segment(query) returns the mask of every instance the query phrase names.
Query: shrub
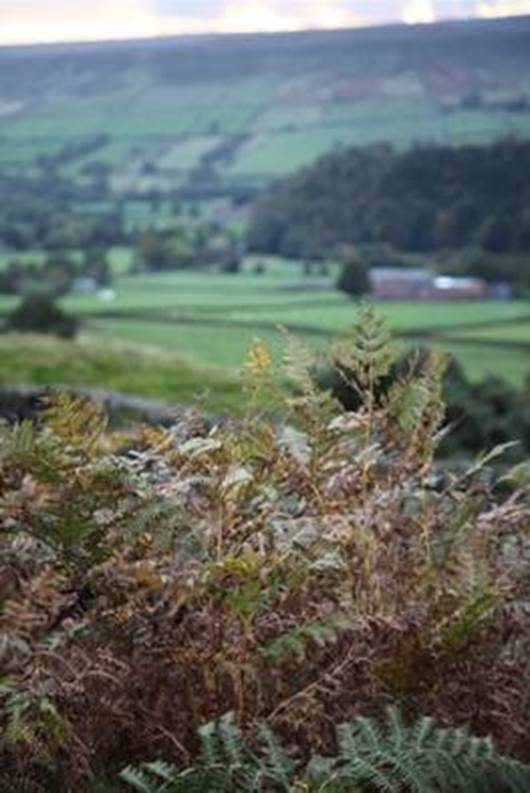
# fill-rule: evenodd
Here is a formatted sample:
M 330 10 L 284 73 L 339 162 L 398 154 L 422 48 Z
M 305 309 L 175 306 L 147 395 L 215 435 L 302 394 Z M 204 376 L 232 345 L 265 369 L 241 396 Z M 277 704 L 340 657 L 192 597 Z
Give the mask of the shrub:
M 456 361 L 452 360 L 444 376 L 443 393 L 447 423 L 452 427 L 438 450 L 438 458 L 471 457 L 499 444 L 507 444 L 507 452 L 499 462 L 504 465 L 524 460 L 530 452 L 530 413 L 528 409 L 530 389 L 530 382 L 518 389 L 499 379 L 490 377 L 475 384 L 468 380 L 463 370 Z M 361 396 L 356 388 L 352 387 L 348 374 L 340 370 L 339 365 L 327 365 L 315 367 L 313 374 L 315 381 L 323 390 L 330 390 L 347 411 L 355 411 L 361 406 Z M 377 387 L 379 399 L 384 399 L 395 383 L 405 376 L 408 371 L 420 371 L 428 355 L 428 351 L 416 350 L 405 353 L 395 362 L 386 377 L 381 379 Z
M 18 307 L 6 319 L 6 329 L 21 332 L 28 332 L 54 334 L 64 338 L 73 338 L 78 330 L 78 320 L 74 317 L 67 314 L 57 306 L 52 296 L 45 293 L 32 293 L 23 298 Z
M 365 265 L 351 246 L 343 246 L 343 251 L 341 255 L 343 262 L 341 272 L 337 281 L 337 289 L 351 296 L 362 296 L 366 294 L 370 291 L 370 281 L 368 271 Z
M 491 734 L 500 751 L 525 761 L 530 708 L 528 654 L 528 471 L 522 466 L 513 471 L 510 493 L 501 501 L 485 473 L 490 454 L 462 474 L 441 474 L 434 462 L 443 419 L 441 395 L 444 361 L 438 356 L 426 358 L 418 372 L 401 377 L 384 396 L 377 387 L 393 363 L 386 330 L 370 310 L 364 310 L 355 339 L 336 349 L 335 360 L 362 398 L 356 412 L 348 412 L 314 384 L 307 370 L 312 358 L 290 340 L 283 372 L 296 387 L 281 424 L 254 409 L 265 394 L 276 415 L 283 392 L 269 352 L 256 341 L 244 369 L 249 411 L 245 418 L 210 429 L 195 411 L 170 430 L 137 429 L 130 437 L 110 432 L 97 406 L 62 396 L 50 401 L 42 422 L 2 428 L 0 471 L 0 664 L 2 729 L 0 785 L 26 791 L 88 789 L 92 780 L 159 756 L 179 768 L 192 767 L 200 750 L 195 730 L 231 711 L 244 739 L 253 747 L 258 723 L 275 732 L 280 743 L 293 747 L 301 768 L 314 753 L 332 757 L 338 752 L 335 726 L 359 717 L 380 718 L 389 703 L 399 704 L 407 723 L 427 712 L 443 727 L 467 726 L 477 735 Z

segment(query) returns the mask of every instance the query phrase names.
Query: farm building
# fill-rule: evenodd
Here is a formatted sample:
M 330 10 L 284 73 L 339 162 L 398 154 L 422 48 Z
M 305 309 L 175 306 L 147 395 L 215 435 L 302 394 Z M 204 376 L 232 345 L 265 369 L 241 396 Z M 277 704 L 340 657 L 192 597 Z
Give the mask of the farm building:
M 479 278 L 459 276 L 442 276 L 434 278 L 434 297 L 455 299 L 459 298 L 466 299 L 480 299 L 488 296 L 488 288 L 486 282 Z
M 444 300 L 471 299 L 482 299 L 488 297 L 488 288 L 486 282 L 481 279 L 464 276 L 436 276 L 427 270 L 421 269 L 393 268 L 375 268 L 370 271 L 370 278 L 372 286 L 372 293 L 376 298 L 384 299 L 425 300 L 440 299 Z
M 373 296 L 382 299 L 427 299 L 432 296 L 433 286 L 433 276 L 429 271 L 421 269 L 412 269 L 383 267 L 371 269 L 370 274 Z
M 72 288 L 74 291 L 87 293 L 91 292 L 95 292 L 98 287 L 98 284 L 95 278 L 91 276 L 82 276 L 74 279 L 73 281 Z

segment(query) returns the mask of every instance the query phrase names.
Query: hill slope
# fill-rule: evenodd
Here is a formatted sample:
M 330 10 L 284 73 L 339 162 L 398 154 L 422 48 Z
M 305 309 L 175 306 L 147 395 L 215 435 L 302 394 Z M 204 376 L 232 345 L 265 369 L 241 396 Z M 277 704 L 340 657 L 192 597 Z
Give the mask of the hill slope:
M 213 411 L 236 411 L 241 406 L 242 396 L 241 383 L 233 376 L 215 367 L 193 363 L 152 347 L 112 344 L 106 339 L 104 344 L 94 339 L 87 338 L 74 342 L 41 336 L 4 334 L 0 336 L 0 391 L 21 385 L 42 386 L 66 384 L 73 387 L 92 387 L 161 399 L 173 404 L 188 404 L 195 400 L 206 396 L 206 406 Z
M 354 148 L 322 158 L 314 165 L 274 185 L 258 201 L 249 237 L 252 248 L 261 252 L 299 257 L 330 254 L 341 243 L 387 243 L 400 250 L 419 252 L 461 251 L 476 246 L 480 249 L 472 255 L 479 262 L 463 261 L 460 253 L 458 266 L 490 280 L 504 278 L 528 287 L 530 283 L 528 256 L 530 249 L 530 196 L 526 176 L 530 168 L 530 142 L 505 140 L 486 146 L 423 146 L 401 153 L 387 147 Z M 495 256 L 504 256 L 502 263 L 494 261 Z M 378 264 L 387 264 L 387 253 Z
M 202 37 L 114 44 L 13 48 L 0 51 L 0 169 L 27 168 L 38 156 L 55 154 L 60 165 L 82 180 L 84 165 L 96 161 L 111 167 L 113 188 L 118 192 L 150 178 L 162 189 L 186 184 L 192 171 L 211 181 L 212 175 L 229 184 L 258 185 L 274 176 L 297 168 L 336 146 L 387 140 L 402 146 L 420 140 L 456 143 L 489 140 L 510 132 L 530 134 L 530 17 L 515 20 L 449 23 L 414 28 L 400 26 L 370 30 L 246 36 Z

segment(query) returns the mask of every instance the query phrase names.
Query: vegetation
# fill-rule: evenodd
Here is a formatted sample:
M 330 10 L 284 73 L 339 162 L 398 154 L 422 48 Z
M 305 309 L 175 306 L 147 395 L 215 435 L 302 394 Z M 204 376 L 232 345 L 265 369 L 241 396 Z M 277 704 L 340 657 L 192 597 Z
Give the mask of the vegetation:
M 443 385 L 443 395 L 447 422 L 452 429 L 440 445 L 439 455 L 443 457 L 467 459 L 497 445 L 505 445 L 504 461 L 518 462 L 530 456 L 530 415 L 528 411 L 528 401 L 530 394 L 530 377 L 524 388 L 518 390 L 511 387 L 500 378 L 490 377 L 476 383 L 470 383 L 459 365 L 453 361 L 448 365 Z M 351 387 L 349 373 L 342 371 L 339 365 L 316 366 L 313 375 L 316 383 L 323 389 L 329 390 L 347 410 L 357 410 L 360 405 L 360 397 L 357 389 Z M 395 386 L 396 381 L 411 372 L 420 371 L 428 355 L 425 350 L 416 350 L 405 354 L 394 363 L 387 376 L 379 383 L 379 398 L 385 398 Z M 357 326 L 353 332 L 359 333 L 363 330 Z
M 83 327 L 107 345 L 110 339 L 168 350 L 191 372 L 213 363 L 233 370 L 220 377 L 231 382 L 246 345 L 258 331 L 274 349 L 281 345 L 280 324 L 317 349 L 351 324 L 351 303 L 331 289 L 309 290 L 336 280 L 334 225 L 364 199 L 372 201 L 377 217 L 359 211 L 347 224 L 357 234 L 379 224 L 367 243 L 352 242 L 363 266 L 410 265 L 483 275 L 492 283 L 501 276 L 523 293 L 527 284 L 527 186 L 519 183 L 527 155 L 530 112 L 528 100 L 529 28 L 527 20 L 435 26 L 431 27 L 271 36 L 196 42 L 165 41 L 155 48 L 144 42 L 30 50 L 13 48 L 1 54 L 0 85 L 0 309 L 4 315 L 15 308 L 17 296 L 44 288 L 61 297 L 61 310 L 83 316 Z M 474 381 L 494 371 L 521 388 L 528 372 L 528 318 L 525 303 L 460 305 L 449 313 L 442 305 L 401 304 L 388 307 L 392 327 L 414 345 L 432 343 L 451 351 Z M 245 261 L 245 233 L 255 196 L 272 180 L 335 150 L 339 162 L 350 144 L 358 147 L 352 182 L 333 181 L 343 195 L 328 197 L 329 179 L 321 198 L 325 230 L 304 211 L 283 236 L 280 248 L 291 255 L 304 253 L 296 262 Z M 190 393 L 191 385 L 155 375 L 160 395 Z M 521 140 L 483 148 L 450 149 L 453 144 L 489 143 L 511 133 Z M 78 377 L 77 361 L 65 362 L 60 382 Z M 468 169 L 464 203 L 453 200 L 454 191 L 463 189 L 460 168 Z M 27 367 L 41 383 L 48 362 L 36 366 L 32 355 Z M 146 386 L 133 377 L 138 389 L 152 393 L 153 383 L 148 377 Z M 298 278 L 300 262 L 316 284 Z M 433 199 L 425 180 L 441 187 Z M 494 187 L 482 189 L 480 170 Z M 99 381 L 113 376 L 102 366 Z M 382 181 L 392 206 L 382 200 Z M 158 349 L 153 366 L 160 371 Z M 378 164 L 371 147 L 381 151 Z
M 218 266 L 225 272 L 238 272 L 240 263 L 236 240 L 228 233 L 223 231 L 216 225 L 204 224 L 196 228 L 176 227 L 172 232 L 160 233 L 147 232 L 139 237 L 136 242 L 133 268 L 146 272 L 155 272 Z
M 27 334 L 0 334 L 0 386 L 5 389 L 19 385 L 43 387 L 63 385 L 98 388 L 159 399 L 173 405 L 183 405 L 202 399 L 208 412 L 240 412 L 242 403 L 240 385 L 237 377 L 217 367 L 200 364 L 159 349 L 122 343 L 104 343 L 92 337 L 81 336 L 80 340 L 74 342 Z
M 419 141 L 458 144 L 489 141 L 510 133 L 528 137 L 530 122 L 527 78 L 530 52 L 528 21 L 522 19 L 438 25 L 419 29 L 405 26 L 382 29 L 213 39 L 199 42 L 166 41 L 155 47 L 145 42 L 73 46 L 35 51 L 14 48 L 2 54 L 0 81 L 2 132 L 0 169 L 17 177 L 33 169 L 49 185 L 66 180 L 92 199 L 112 185 L 112 195 L 167 195 L 248 197 L 270 179 L 296 170 L 338 146 L 360 145 L 388 141 L 404 148 Z
M 258 332 L 274 354 L 280 355 L 285 340 L 280 325 L 313 350 L 324 355 L 332 340 L 349 329 L 356 313 L 351 300 L 331 288 L 337 265 L 329 263 L 330 288 L 308 290 L 301 263 L 266 258 L 266 273 L 256 276 L 251 258 L 245 261 L 241 273 L 227 274 L 211 271 L 196 273 L 188 271 L 130 275 L 131 250 L 111 249 L 107 257 L 115 273 L 113 280 L 114 299 L 107 303 L 98 292 L 70 293 L 59 302 L 64 312 L 80 317 L 83 332 L 78 343 L 72 344 L 32 336 L 0 335 L 0 384 L 45 386 L 50 383 L 106 388 L 182 404 L 203 393 L 207 411 L 240 411 L 244 402 L 238 384 L 238 371 L 247 347 Z M 444 302 L 385 302 L 384 311 L 395 339 L 396 353 L 433 346 L 449 352 L 462 371 L 450 366 L 443 395 L 454 429 L 444 445 L 448 454 L 473 454 L 492 445 L 518 439 L 528 449 L 528 390 L 530 326 L 528 304 L 523 301 L 483 301 L 452 304 L 450 312 Z M 3 303 L 6 313 L 16 307 L 10 296 Z M 318 273 L 322 263 L 315 262 L 312 271 Z
M 340 725 L 337 736 L 338 752 L 336 758 L 314 756 L 305 770 L 296 767 L 291 756 L 281 748 L 274 735 L 268 729 L 262 729 L 263 754 L 258 755 L 245 745 L 229 714 L 217 723 L 208 725 L 201 730 L 202 751 L 197 765 L 181 772 L 162 762 L 149 763 L 137 770 L 130 768 L 121 773 L 121 779 L 141 793 L 212 793 L 218 791 L 249 793 L 257 791 L 306 791 L 338 793 L 379 790 L 406 791 L 413 793 L 468 793 L 472 790 L 483 791 L 525 791 L 530 783 L 530 767 L 497 755 L 490 740 L 470 737 L 463 729 L 441 729 L 434 726 L 431 719 L 424 718 L 409 727 L 404 724 L 398 711 L 391 707 L 383 728 L 373 719 L 358 716 L 351 724 Z
M 333 359 L 361 396 L 358 411 L 348 412 L 315 386 L 308 372 L 312 357 L 291 339 L 282 372 L 276 372 L 267 348 L 255 341 L 244 368 L 248 411 L 242 419 L 210 428 L 196 411 L 168 431 L 138 428 L 131 436 L 109 432 L 102 413 L 92 404 L 59 396 L 51 399 L 41 422 L 3 428 L 0 475 L 1 565 L 1 784 L 29 792 L 89 788 L 95 778 L 111 779 L 124 768 L 162 757 L 176 769 L 158 764 L 149 768 L 168 777 L 153 789 L 170 789 L 185 768 L 199 776 L 205 769 L 195 731 L 232 711 L 241 742 L 226 720 L 210 729 L 209 745 L 231 753 L 223 774 L 263 768 L 271 754 L 283 763 L 284 750 L 259 752 L 259 724 L 275 734 L 300 775 L 314 753 L 329 759 L 329 782 L 388 782 L 391 773 L 397 791 L 411 769 L 438 777 L 443 745 L 449 774 L 477 780 L 488 771 L 522 781 L 527 771 L 496 752 L 526 763 L 530 680 L 527 646 L 529 475 L 524 465 L 506 474 L 500 489 L 488 473 L 488 463 L 503 450 L 495 449 L 463 473 L 440 472 L 434 461 L 444 414 L 441 396 L 444 362 L 439 355 L 427 357 L 418 371 L 402 376 L 384 396 L 378 388 L 392 366 L 392 351 L 382 322 L 367 309 L 350 344 L 338 346 Z M 388 730 L 356 717 L 381 720 L 388 704 L 401 707 L 404 725 L 392 714 Z M 278 424 L 286 376 L 295 389 Z M 276 413 L 274 421 L 255 407 L 262 396 Z M 491 734 L 496 746 L 455 731 L 465 726 L 478 737 Z M 439 733 L 428 722 L 413 723 L 427 713 L 443 728 Z M 259 759 L 251 760 L 241 741 Z
M 75 337 L 78 327 L 78 319 L 64 312 L 61 308 L 57 306 L 52 296 L 46 293 L 32 293 L 23 298 L 19 306 L 7 317 L 5 329 L 9 331 L 32 333 L 54 334 L 66 339 Z
M 66 310 L 83 318 L 85 327 L 107 343 L 118 340 L 164 350 L 196 363 L 221 365 L 234 372 L 239 366 L 248 345 L 257 332 L 274 349 L 281 349 L 282 336 L 277 327 L 284 326 L 314 348 L 324 348 L 329 340 L 350 327 L 355 316 L 352 301 L 332 288 L 338 267 L 329 262 L 329 288 L 309 289 L 298 262 L 265 257 L 266 271 L 258 276 L 254 271 L 254 260 L 247 257 L 239 274 L 227 274 L 213 270 L 127 275 L 131 259 L 124 248 L 109 252 L 115 274 L 113 280 L 114 300 L 106 303 L 97 292 L 69 294 L 61 303 Z M 530 334 L 528 301 L 519 300 L 491 301 L 464 301 L 452 304 L 449 312 L 445 302 L 398 301 L 384 303 L 384 312 L 395 335 L 406 346 L 435 346 L 449 351 L 464 367 L 469 378 L 475 381 L 494 374 L 519 387 L 523 385 L 529 370 L 528 341 Z M 12 307 L 11 297 L 0 301 L 7 311 Z M 321 263 L 316 262 L 314 268 L 318 274 Z M 62 381 L 69 380 L 66 371 Z
M 360 297 L 369 293 L 371 288 L 368 270 L 365 265 L 356 254 L 355 249 L 351 246 L 343 246 L 341 253 L 342 265 L 342 269 L 337 282 L 337 289 L 353 297 Z
M 99 249 L 88 249 L 83 256 L 70 256 L 58 251 L 51 253 L 42 261 L 36 261 L 13 258 L 8 261 L 0 274 L 0 293 L 22 295 L 34 292 L 43 293 L 47 292 L 54 296 L 62 296 L 72 290 L 78 282 L 85 283 L 89 291 L 111 286 L 112 274 L 106 251 Z
M 530 143 L 506 140 L 487 146 L 421 146 L 405 152 L 395 151 L 388 147 L 357 148 L 329 155 L 315 165 L 273 187 L 258 203 L 249 238 L 249 245 L 257 251 L 292 256 L 325 255 L 340 244 L 387 244 L 400 251 L 427 252 L 447 249 L 460 251 L 460 256 L 437 264 L 450 272 L 464 272 L 491 281 L 504 280 L 526 290 L 530 285 L 529 253 L 530 241 L 529 193 L 523 175 L 530 166 Z M 396 254 L 379 249 L 379 263 L 395 265 Z M 368 250 L 368 263 L 374 263 Z

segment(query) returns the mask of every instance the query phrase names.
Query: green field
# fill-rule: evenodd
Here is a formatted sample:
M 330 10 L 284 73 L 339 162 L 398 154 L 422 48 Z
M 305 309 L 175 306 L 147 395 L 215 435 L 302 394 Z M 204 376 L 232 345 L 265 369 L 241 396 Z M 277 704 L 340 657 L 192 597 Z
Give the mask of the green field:
M 208 40 L 175 40 L 159 46 L 146 42 L 40 51 L 9 50 L 0 73 L 0 95 L 14 99 L 1 117 L 0 170 L 26 175 L 39 155 L 54 155 L 67 145 L 104 133 L 108 140 L 93 151 L 66 158 L 60 167 L 62 175 L 83 182 L 83 165 L 96 161 L 111 167 L 115 194 L 156 188 L 169 193 L 186 181 L 193 170 L 206 164 L 215 171 L 216 184 L 230 185 L 235 180 L 256 187 L 276 176 L 291 172 L 336 147 L 385 141 L 402 148 L 422 142 L 454 143 L 483 142 L 508 135 L 530 135 L 530 43 L 530 25 L 521 19 L 515 28 L 510 22 L 468 23 L 461 25 L 457 40 L 452 25 L 425 26 L 420 30 L 398 26 L 373 32 L 360 30 L 256 37 L 213 37 Z M 141 169 L 147 164 L 152 170 L 148 181 Z
M 516 322 L 504 324 L 492 325 L 485 327 L 470 329 L 462 329 L 455 332 L 459 338 L 464 339 L 469 338 L 486 342 L 516 343 L 521 343 L 526 344 L 530 343 L 530 325 L 528 321 L 526 322 Z
M 252 270 L 253 260 L 246 261 L 246 271 L 235 275 L 183 272 L 135 276 L 126 275 L 131 252 L 119 248 L 112 251 L 115 299 L 110 303 L 93 294 L 72 294 L 63 299 L 64 307 L 82 317 L 82 330 L 77 342 L 64 342 L 41 337 L 0 335 L 0 383 L 96 385 L 176 402 L 187 402 L 208 391 L 207 405 L 213 410 L 233 409 L 242 404 L 240 373 L 249 346 L 256 337 L 265 342 L 278 362 L 286 346 L 285 329 L 318 355 L 325 352 L 336 337 L 346 333 L 355 319 L 357 304 L 330 287 L 316 290 L 305 287 L 299 263 L 276 259 L 266 259 L 266 273 L 257 276 Z M 520 386 L 530 374 L 530 301 L 452 303 L 386 302 L 377 306 L 394 332 L 397 350 L 428 346 L 444 350 L 458 360 L 473 381 L 494 375 Z M 5 312 L 16 300 L 4 296 L 0 302 L 0 310 Z
M 216 411 L 237 410 L 241 404 L 241 384 L 238 378 L 218 368 L 193 363 L 153 347 L 115 343 L 111 346 L 101 343 L 101 338 L 94 339 L 85 333 L 78 342 L 64 341 L 51 337 L 10 334 L 0 335 L 0 386 L 10 387 L 15 385 L 104 387 L 106 389 L 165 400 L 169 403 L 187 403 L 206 396 L 209 409 Z
M 64 307 L 84 317 L 84 333 L 108 343 L 124 341 L 140 346 L 165 350 L 193 364 L 213 365 L 233 374 L 239 369 L 252 338 L 259 337 L 279 354 L 284 344 L 283 327 L 300 338 L 312 349 L 324 350 L 334 338 L 346 332 L 355 319 L 356 303 L 331 288 L 307 289 L 298 263 L 273 258 L 265 259 L 266 273 L 257 276 L 252 270 L 253 261 L 248 259 L 244 272 L 234 275 L 182 272 L 136 276 L 121 275 L 127 251 L 119 248 L 113 255 L 115 270 L 115 299 L 109 303 L 94 295 L 71 295 L 64 299 Z M 441 302 L 386 302 L 377 304 L 402 347 L 428 345 L 444 349 L 461 361 L 470 377 L 478 379 L 488 375 L 502 376 L 514 383 L 521 384 L 530 372 L 530 301 L 511 301 Z

